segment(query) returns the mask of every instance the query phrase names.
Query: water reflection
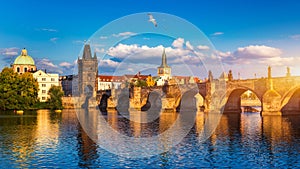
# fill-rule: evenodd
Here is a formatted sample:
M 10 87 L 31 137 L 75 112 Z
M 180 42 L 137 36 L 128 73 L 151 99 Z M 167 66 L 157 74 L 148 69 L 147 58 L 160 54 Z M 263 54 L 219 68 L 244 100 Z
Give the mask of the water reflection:
M 99 157 L 97 153 L 97 146 L 95 142 L 89 138 L 89 137 L 84 131 L 82 127 L 78 123 L 78 134 L 77 138 L 78 144 L 78 153 L 79 159 L 78 166 L 86 168 L 88 168 L 94 165 L 96 159 Z
M 55 113 L 48 110 L 38 110 L 40 111 L 26 112 L 22 115 L 17 115 L 11 112 L 0 112 L 0 162 L 2 168 L 25 168 L 56 167 L 72 168 L 83 167 L 83 168 L 108 167 L 124 168 L 126 167 L 143 168 L 150 167 L 169 167 L 173 168 L 188 167 L 277 167 L 287 167 L 291 168 L 299 166 L 300 153 L 300 116 L 266 116 L 262 117 L 256 113 L 228 114 L 222 116 L 218 126 L 209 139 L 204 142 L 200 142 L 199 138 L 204 129 L 205 121 L 207 114 L 200 112 L 197 113 L 194 126 L 186 137 L 177 145 L 168 151 L 155 156 L 135 160 L 128 158 L 123 158 L 115 155 L 99 147 L 86 133 L 78 121 L 74 110 L 65 110 L 61 113 Z M 109 112 L 103 118 L 112 129 L 127 136 L 137 138 L 148 138 L 159 135 L 169 129 L 178 118 L 179 114 L 170 112 L 163 112 L 158 119 L 145 123 L 149 117 L 148 113 L 130 112 L 128 118 L 121 115 L 116 112 Z M 93 136 L 97 137 L 103 126 L 97 125 L 99 122 L 98 114 L 89 114 L 83 111 L 79 114 L 79 118 L 87 118 L 85 122 L 89 124 L 88 131 L 97 133 Z M 164 149 L 172 143 L 167 137 L 162 137 L 160 140 L 163 146 L 159 148 Z M 184 125 L 183 121 L 179 125 Z

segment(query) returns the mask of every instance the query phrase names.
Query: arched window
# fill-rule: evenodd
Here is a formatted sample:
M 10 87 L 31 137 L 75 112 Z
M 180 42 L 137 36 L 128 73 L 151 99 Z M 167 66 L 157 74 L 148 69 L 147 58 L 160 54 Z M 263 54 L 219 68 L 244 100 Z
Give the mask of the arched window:
M 17 72 L 19 73 L 20 72 L 20 68 L 18 66 L 17 68 Z
M 27 67 L 25 67 L 24 70 L 24 72 L 27 72 Z

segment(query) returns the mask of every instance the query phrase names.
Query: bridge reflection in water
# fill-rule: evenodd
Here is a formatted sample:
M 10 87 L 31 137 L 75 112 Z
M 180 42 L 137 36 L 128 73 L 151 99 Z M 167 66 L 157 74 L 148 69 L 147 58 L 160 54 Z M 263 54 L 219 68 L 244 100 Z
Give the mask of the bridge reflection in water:
M 167 152 L 152 157 L 139 159 L 131 159 L 120 157 L 108 152 L 100 147 L 90 139 L 83 129 L 78 121 L 74 110 L 63 110 L 62 114 L 58 114 L 45 110 L 34 112 L 25 112 L 24 115 L 16 115 L 10 112 L 1 112 L 0 117 L 0 159 L 1 167 L 6 168 L 16 168 L 20 167 L 24 168 L 55 167 L 59 166 L 64 167 L 83 167 L 88 168 L 99 167 L 115 167 L 119 168 L 128 167 L 181 167 L 259 167 L 263 166 L 270 167 L 294 167 L 299 166 L 300 136 L 300 117 L 296 116 L 261 116 L 257 113 L 226 114 L 222 116 L 216 129 L 208 140 L 200 143 L 199 138 L 204 127 L 206 114 L 201 112 L 197 112 L 195 123 L 188 135 L 176 146 Z M 149 123 L 139 123 L 149 116 L 143 113 L 130 112 L 129 119 L 123 117 L 119 114 L 115 112 L 109 112 L 103 117 L 113 129 L 125 135 L 132 137 L 151 137 L 168 130 L 178 117 L 178 113 L 161 113 L 160 117 Z

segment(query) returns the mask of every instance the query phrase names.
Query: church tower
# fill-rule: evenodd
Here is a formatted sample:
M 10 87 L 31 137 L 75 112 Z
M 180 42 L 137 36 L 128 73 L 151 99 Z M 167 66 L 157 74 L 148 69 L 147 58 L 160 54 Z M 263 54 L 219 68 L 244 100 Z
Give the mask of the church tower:
M 95 53 L 93 57 L 92 57 L 90 45 L 89 44 L 85 44 L 82 59 L 78 58 L 78 84 L 79 96 L 88 95 L 92 97 L 96 97 L 97 85 L 98 65 L 98 63 L 96 53 Z
M 165 52 L 165 48 L 163 51 L 162 57 L 162 61 L 161 64 L 158 68 L 158 74 L 157 72 L 158 76 L 159 76 L 163 79 L 167 79 L 166 80 L 170 78 L 171 76 L 171 67 L 167 65 L 167 57 Z

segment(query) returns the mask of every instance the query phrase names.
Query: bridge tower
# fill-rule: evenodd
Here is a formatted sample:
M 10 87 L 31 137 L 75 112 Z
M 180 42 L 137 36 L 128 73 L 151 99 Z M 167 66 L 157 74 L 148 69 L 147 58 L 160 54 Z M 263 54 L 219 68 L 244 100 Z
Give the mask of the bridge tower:
M 85 44 L 82 59 L 78 58 L 78 84 L 79 96 L 82 97 L 87 96 L 88 98 L 92 97 L 94 98 L 96 97 L 97 85 L 98 65 L 98 63 L 96 53 L 95 53 L 93 57 L 92 57 L 90 45 L 89 44 Z

